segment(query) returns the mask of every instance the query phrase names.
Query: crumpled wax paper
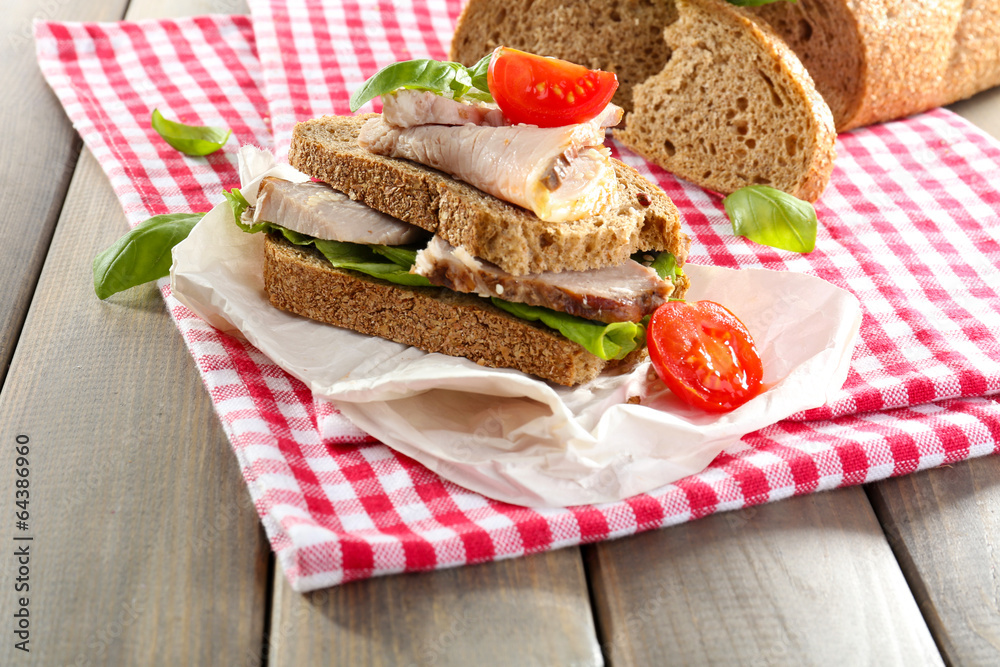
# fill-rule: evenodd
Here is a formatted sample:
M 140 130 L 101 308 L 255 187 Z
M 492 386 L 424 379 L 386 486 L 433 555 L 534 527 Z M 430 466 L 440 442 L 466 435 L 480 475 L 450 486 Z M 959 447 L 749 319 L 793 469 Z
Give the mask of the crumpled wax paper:
M 484 368 L 466 359 L 425 353 L 414 348 L 308 320 L 270 307 L 262 286 L 263 237 L 238 230 L 227 202 L 215 207 L 174 250 L 171 283 L 174 296 L 217 328 L 242 335 L 277 364 L 328 400 L 361 429 L 455 483 L 494 499 L 529 506 L 563 506 L 614 501 L 652 490 L 699 471 L 742 436 L 798 412 L 824 404 L 844 383 L 862 316 L 856 297 L 821 279 L 803 274 L 752 269 L 736 270 L 687 264 L 684 269 L 692 281 L 687 300 L 713 299 L 727 306 L 750 328 L 764 362 L 766 391 L 736 410 L 719 416 L 682 405 L 651 372 L 648 361 L 626 374 L 606 375 L 576 388 L 559 387 L 513 370 Z M 278 165 L 270 153 L 244 146 L 240 154 L 241 192 L 254 205 L 260 179 L 269 174 L 298 182 L 309 178 L 286 165 Z

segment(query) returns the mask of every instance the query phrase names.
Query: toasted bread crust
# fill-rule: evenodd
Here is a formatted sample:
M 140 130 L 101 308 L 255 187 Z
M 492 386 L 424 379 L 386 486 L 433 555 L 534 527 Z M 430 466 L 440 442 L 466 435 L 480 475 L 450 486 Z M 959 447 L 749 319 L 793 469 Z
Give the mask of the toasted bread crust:
M 570 386 L 590 381 L 605 369 L 630 367 L 645 357 L 645 348 L 634 352 L 619 362 L 606 362 L 547 327 L 514 317 L 481 298 L 436 287 L 411 287 L 397 285 L 352 271 L 333 268 L 317 251 L 292 245 L 279 236 L 268 234 L 265 239 L 264 284 L 271 305 L 322 322 L 416 347 L 425 351 L 463 357 L 489 367 L 514 369 L 560 384 Z
M 297 124 L 288 158 L 292 166 L 329 184 L 371 207 L 432 232 L 515 275 L 549 271 L 582 270 L 620 264 L 637 250 L 670 250 L 681 264 L 686 259 L 689 240 L 680 230 L 679 213 L 671 200 L 657 187 L 620 161 L 613 161 L 619 181 L 617 199 L 608 213 L 568 223 L 550 223 L 539 220 L 533 213 L 503 201 L 440 172 L 409 161 L 372 154 L 356 145 L 358 132 L 369 115 L 348 117 L 328 116 Z

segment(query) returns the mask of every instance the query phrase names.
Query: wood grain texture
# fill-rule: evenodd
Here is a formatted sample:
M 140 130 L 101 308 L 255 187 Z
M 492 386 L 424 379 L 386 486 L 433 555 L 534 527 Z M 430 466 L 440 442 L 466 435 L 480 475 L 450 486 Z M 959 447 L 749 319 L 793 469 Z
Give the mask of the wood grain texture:
M 988 457 L 881 482 L 868 488 L 872 503 L 935 638 L 948 663 L 956 665 L 1000 665 L 1000 498 L 1000 457 Z
M 36 59 L 31 19 L 58 20 L 117 20 L 123 16 L 129 0 L 25 0 L 4 2 L 0 14 L 0 88 L 5 100 L 0 106 L 0 134 L 3 138 L 3 158 L 0 162 L 0 235 L 5 240 L 0 246 L 0 266 L 3 270 L 4 289 L 0 291 L 0 383 L 4 378 L 19 335 L 79 152 L 81 143 L 55 96 L 42 77 Z
M 96 161 L 85 151 L 71 187 L 0 402 L 0 438 L 8 465 L 0 466 L 0 486 L 13 501 L 13 446 L 17 433 L 31 438 L 31 522 L 33 541 L 31 612 L 34 616 L 32 658 L 45 664 L 227 664 L 258 651 L 264 622 L 268 549 L 236 462 L 192 361 L 154 286 L 143 286 L 100 303 L 93 294 L 89 278 L 90 259 L 126 228 L 121 209 Z M 0 664 L 15 664 L 12 642 L 0 642 Z M 0 543 L 11 545 L 13 519 L 0 522 Z M 11 567 L 0 568 L 1 588 L 12 591 Z M 0 614 L 10 618 L 13 595 L 0 596 Z
M 528 557 L 419 574 L 391 576 L 356 582 L 306 595 L 292 592 L 280 571 L 276 577 L 272 619 L 268 642 L 271 667 L 330 664 L 413 667 L 462 666 L 578 666 L 602 664 L 579 549 L 573 548 Z
M 121 209 L 95 159 L 84 150 L 66 196 L 49 191 L 51 209 L 62 211 L 0 400 L 0 442 L 9 465 L 0 466 L 0 486 L 14 499 L 13 447 L 18 433 L 30 437 L 30 520 L 31 550 L 31 662 L 35 664 L 244 664 L 258 659 L 264 623 L 269 550 L 237 465 L 193 363 L 154 286 L 143 286 L 100 303 L 94 295 L 90 275 L 91 258 L 128 228 Z M 17 664 L 24 656 L 8 641 L 0 643 L 0 664 Z M 45 151 L 27 129 L 16 137 L 19 151 Z M 133 2 L 132 18 L 158 13 L 153 2 Z M 0 540 L 11 546 L 14 520 L 0 521 Z M 172 11 L 208 11 L 213 3 L 180 3 Z M 0 587 L 13 592 L 12 568 L 0 568 Z M 14 594 L 0 597 L 0 614 L 11 619 Z M 95 12 L 78 18 L 110 18 Z
M 596 605 L 602 645 L 612 665 L 721 664 L 762 665 L 921 665 L 942 663 L 930 635 L 862 490 L 858 487 L 797 498 L 723 514 L 629 539 L 586 547 L 585 556 Z

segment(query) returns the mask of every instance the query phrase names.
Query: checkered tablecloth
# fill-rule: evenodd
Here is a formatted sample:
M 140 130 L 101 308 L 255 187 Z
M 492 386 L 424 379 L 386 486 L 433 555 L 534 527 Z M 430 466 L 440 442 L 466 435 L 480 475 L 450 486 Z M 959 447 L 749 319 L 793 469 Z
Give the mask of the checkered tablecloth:
M 174 299 L 165 283 L 160 288 L 209 391 L 276 553 L 293 588 L 304 591 L 377 575 L 474 563 L 612 538 L 786 497 L 881 479 L 1000 451 L 1000 409 L 994 397 L 1000 382 L 1000 144 L 946 110 L 841 135 L 833 180 L 817 207 L 821 223 L 815 252 L 796 256 L 733 237 L 718 197 L 676 179 L 613 142 L 612 152 L 661 186 L 674 200 L 694 241 L 689 262 L 793 270 L 820 276 L 856 294 L 865 308 L 862 329 L 847 383 L 833 402 L 746 436 L 702 472 L 643 495 L 604 505 L 542 510 L 506 505 L 457 487 L 364 434 L 248 344 L 214 330 Z M 404 58 L 445 56 L 459 1 L 379 3 L 251 0 L 252 15 L 101 24 L 40 22 L 35 25 L 39 65 L 78 131 L 107 174 L 132 226 L 152 214 L 207 210 L 222 199 L 221 190 L 239 185 L 235 157 L 238 144 L 251 143 L 286 151 L 294 122 L 324 113 L 346 113 L 349 92 L 382 65 Z M 187 158 L 167 146 L 148 126 L 152 108 L 188 123 L 231 127 L 237 139 L 207 158 Z

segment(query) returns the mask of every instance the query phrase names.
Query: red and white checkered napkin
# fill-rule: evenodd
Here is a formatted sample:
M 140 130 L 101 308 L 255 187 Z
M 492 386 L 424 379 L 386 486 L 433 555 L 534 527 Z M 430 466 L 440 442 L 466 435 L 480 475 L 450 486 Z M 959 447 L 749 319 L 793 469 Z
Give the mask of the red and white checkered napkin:
M 731 238 L 718 198 L 678 181 L 616 145 L 615 152 L 665 188 L 678 205 L 695 241 L 691 261 L 735 267 L 758 266 L 815 273 L 856 293 L 867 310 L 848 385 L 833 404 L 748 435 L 703 472 L 644 495 L 605 505 L 543 510 L 501 504 L 453 485 L 363 434 L 251 346 L 207 326 L 162 289 L 170 311 L 189 346 L 234 449 L 273 546 L 293 587 L 303 591 L 376 575 L 486 561 L 616 537 L 789 496 L 871 481 L 1000 451 L 1000 409 L 993 397 L 1000 373 L 1000 273 L 1000 193 L 1000 145 L 946 110 L 852 133 L 840 138 L 838 168 L 818 210 L 823 224 L 815 253 L 798 257 Z M 254 25 L 244 16 L 107 24 L 37 23 L 38 62 L 73 122 L 109 176 L 132 224 L 155 213 L 207 210 L 221 199 L 221 189 L 239 185 L 234 163 L 237 143 L 269 144 L 268 101 L 278 146 L 287 146 L 293 121 L 320 113 L 346 111 L 347 91 L 380 66 L 401 57 L 443 56 L 459 3 L 358 4 L 253 0 Z M 187 122 L 230 126 L 237 138 L 221 154 L 189 159 L 169 148 L 148 126 L 153 107 Z

